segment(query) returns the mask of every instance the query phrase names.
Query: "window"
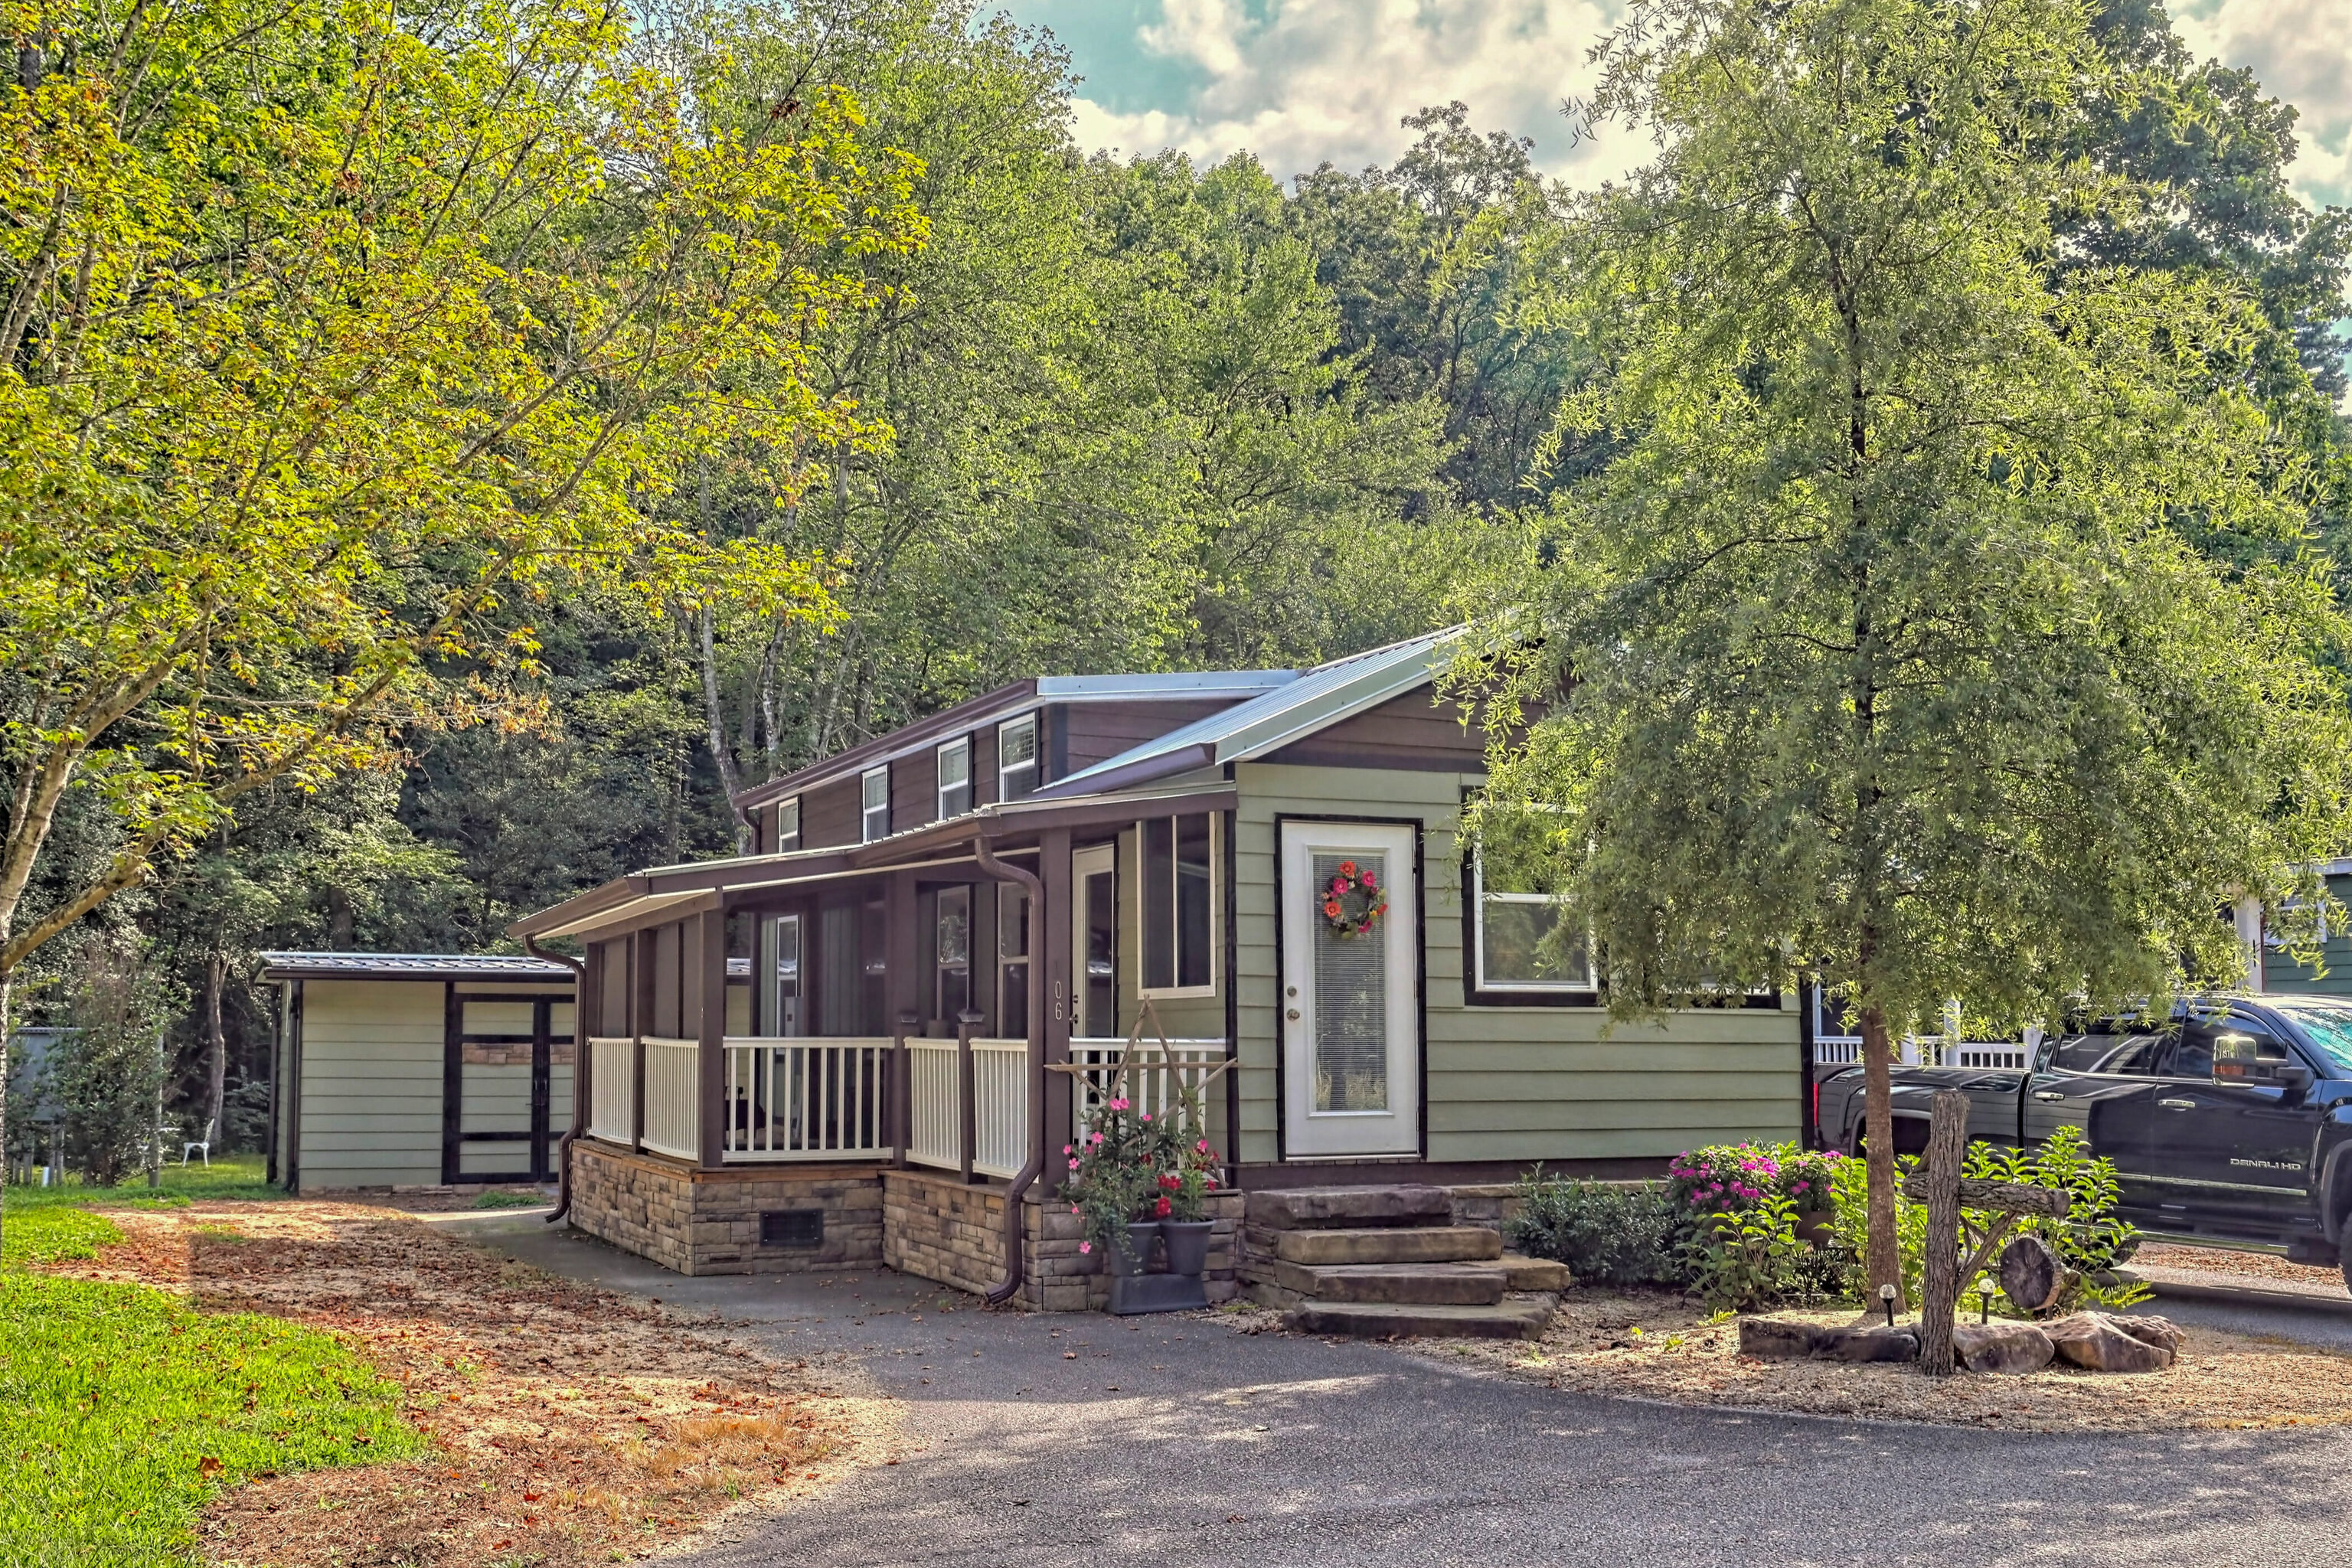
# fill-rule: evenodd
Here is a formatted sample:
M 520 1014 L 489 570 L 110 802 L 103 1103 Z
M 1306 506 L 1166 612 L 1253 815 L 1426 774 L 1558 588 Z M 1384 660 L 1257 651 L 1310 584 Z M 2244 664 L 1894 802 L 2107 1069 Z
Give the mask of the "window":
M 934 1016 L 951 1024 L 971 1004 L 971 889 L 967 887 L 942 888 L 938 893 L 935 929 L 935 964 Z
M 1030 955 L 1029 901 L 1025 889 L 1015 884 L 1002 883 L 998 885 L 998 963 L 997 1030 L 1002 1038 L 1027 1038 L 1029 1031 L 1027 990 Z
M 1561 938 L 1559 931 L 1560 904 L 1556 896 L 1540 890 L 1532 877 L 1516 874 L 1480 857 L 1472 860 L 1471 892 L 1475 912 L 1475 986 L 1478 991 L 1545 994 L 1595 992 L 1597 988 L 1588 940 Z
M 1034 713 L 1002 723 L 998 729 L 998 800 L 1010 801 L 1024 798 L 1035 790 L 1039 782 L 1037 719 Z
M 1214 938 L 1216 930 L 1214 857 L 1215 833 L 1213 814 L 1202 813 L 1145 820 L 1138 825 L 1142 866 L 1141 887 L 1142 992 L 1146 994 L 1200 994 L 1213 992 L 1215 985 Z
M 963 814 L 972 807 L 970 738 L 959 738 L 939 746 L 936 753 L 937 799 L 937 819 L 942 820 Z
M 889 777 L 887 766 L 869 769 L 861 775 L 862 808 L 862 842 L 872 842 L 887 837 L 889 832 Z
M 801 803 L 798 795 L 780 803 L 775 809 L 775 836 L 774 853 L 794 852 L 802 847 L 801 826 Z

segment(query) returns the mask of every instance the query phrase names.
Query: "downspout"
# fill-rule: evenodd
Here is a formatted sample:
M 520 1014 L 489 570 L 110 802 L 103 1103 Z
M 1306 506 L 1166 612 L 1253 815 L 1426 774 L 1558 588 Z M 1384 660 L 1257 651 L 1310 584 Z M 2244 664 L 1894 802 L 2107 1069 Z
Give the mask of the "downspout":
M 1045 910 L 1040 877 L 996 859 L 986 839 L 976 837 L 973 841 L 977 867 L 987 877 L 1021 885 L 1029 900 L 1031 948 L 1027 970 L 1029 1041 L 1028 1110 L 1032 1145 L 1027 1160 L 1008 1186 L 1003 1216 L 1005 1267 L 1003 1278 L 987 1290 L 984 1299 L 989 1305 L 1000 1305 L 1019 1291 L 1024 1276 L 1024 1228 L 1022 1204 L 1027 1191 L 1042 1173 L 1045 1145 Z
M 541 948 L 534 936 L 523 938 L 525 949 L 532 957 L 563 965 L 572 971 L 575 993 L 573 1021 L 573 1037 L 575 1052 L 573 1108 L 571 1126 L 559 1142 L 556 1157 L 558 1167 L 558 1204 L 542 1223 L 552 1225 L 567 1216 L 571 1202 L 569 1155 L 574 1140 L 584 1131 L 582 1121 L 578 1083 L 587 1047 L 584 1026 L 586 1015 L 585 1001 L 580 994 L 584 978 L 584 964 L 582 961 Z

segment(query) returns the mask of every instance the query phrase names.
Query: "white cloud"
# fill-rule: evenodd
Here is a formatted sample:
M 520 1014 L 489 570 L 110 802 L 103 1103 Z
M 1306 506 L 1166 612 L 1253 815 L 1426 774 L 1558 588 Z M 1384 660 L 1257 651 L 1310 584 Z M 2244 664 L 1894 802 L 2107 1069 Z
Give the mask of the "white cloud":
M 1347 169 L 1391 163 L 1412 139 L 1397 123 L 1411 110 L 1459 99 L 1470 106 L 1474 126 L 1533 136 L 1539 165 L 1581 184 L 1616 174 L 1642 161 L 1647 148 L 1624 132 L 1578 145 L 1559 105 L 1591 85 L 1586 50 L 1622 16 L 1622 0 L 1271 0 L 1258 7 L 1235 0 L 1163 0 L 1160 20 L 1138 32 L 1142 49 L 1191 65 L 1206 79 L 1183 108 L 1121 113 L 1083 98 L 1074 105 L 1079 142 L 1143 153 L 1171 145 L 1207 161 L 1248 148 L 1280 179 L 1328 161 Z M 2175 0 L 2174 21 L 2193 53 L 2254 68 L 2266 91 L 2299 106 L 2301 153 L 2289 175 L 2306 200 L 2352 205 L 2352 0 Z
M 2195 55 L 2252 68 L 2266 92 L 2297 106 L 2300 154 L 2288 173 L 2299 192 L 2311 201 L 2352 204 L 2352 6 L 2344 0 L 2192 0 L 2176 9 L 2176 28 Z
M 1237 0 L 1165 0 L 1160 21 L 1139 32 L 1145 48 L 1193 65 L 1208 79 L 1182 110 L 1118 113 L 1084 98 L 1074 104 L 1079 142 L 1142 153 L 1171 145 L 1206 161 L 1250 149 L 1277 179 L 1329 162 L 1348 169 L 1391 163 L 1412 140 L 1398 120 L 1417 108 L 1459 100 L 1468 104 L 1474 127 L 1531 136 L 1542 167 L 1585 182 L 1614 174 L 1640 160 L 1638 147 L 1574 142 L 1559 102 L 1586 89 L 1592 79 L 1585 52 L 1612 22 L 1619 7 L 1605 0 L 1283 0 L 1255 19 Z

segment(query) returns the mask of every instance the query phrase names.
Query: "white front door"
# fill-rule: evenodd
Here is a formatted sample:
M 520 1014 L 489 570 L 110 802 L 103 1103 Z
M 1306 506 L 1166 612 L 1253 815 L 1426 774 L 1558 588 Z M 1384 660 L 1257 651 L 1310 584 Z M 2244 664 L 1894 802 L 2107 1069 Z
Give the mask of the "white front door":
M 1417 900 L 1414 881 L 1414 829 L 1406 826 L 1289 821 L 1282 826 L 1282 989 L 1286 1156 L 1306 1158 L 1416 1153 L 1420 1140 Z M 1335 878 L 1368 876 L 1389 907 L 1366 931 L 1343 929 L 1326 912 Z M 1361 896 L 1341 900 L 1343 918 L 1364 904 Z

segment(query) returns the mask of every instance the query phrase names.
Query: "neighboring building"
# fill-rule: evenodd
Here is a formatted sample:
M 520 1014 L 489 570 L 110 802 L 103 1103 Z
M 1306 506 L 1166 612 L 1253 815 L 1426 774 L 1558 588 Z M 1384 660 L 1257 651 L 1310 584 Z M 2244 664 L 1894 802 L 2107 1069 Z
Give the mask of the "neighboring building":
M 573 1177 L 574 1223 L 689 1272 L 834 1265 L 875 1258 L 968 1285 L 1000 1278 L 970 1239 L 1004 1223 L 1006 1181 L 1047 1161 L 1047 1181 L 1029 1192 L 1033 1249 L 1059 1232 L 1034 1214 L 1093 1077 L 1064 1068 L 1114 1061 L 1136 1030 L 1173 1036 L 1181 1066 L 1150 1074 L 1150 1094 L 1203 1084 L 1211 1131 L 1244 1188 L 1414 1181 L 1457 1185 L 1510 1181 L 1532 1167 L 1593 1175 L 1648 1174 L 1697 1143 L 1797 1136 L 1809 1082 L 1797 1010 L 1769 997 L 1610 1030 L 1591 975 L 1540 968 L 1535 941 L 1553 917 L 1547 900 L 1483 884 L 1456 843 L 1461 809 L 1484 778 L 1483 738 L 1432 690 L 1445 649 L 1433 636 L 1307 670 L 1026 679 L 748 792 L 758 854 L 632 874 L 513 925 L 514 936 L 583 943 L 585 1060 Z M 1321 914 L 1322 889 L 1343 861 L 1375 873 L 1390 912 L 1367 936 L 1342 936 Z M 730 959 L 756 981 L 721 1012 Z M 1029 1300 L 1056 1304 L 1031 1258 Z
M 279 1028 L 274 1065 L 269 1178 L 297 1192 L 550 1178 L 555 1142 L 569 1127 L 572 1097 L 574 976 L 568 965 L 529 957 L 276 952 L 264 953 L 264 980 L 279 987 Z
M 2261 991 L 2352 995 L 2352 931 L 2327 926 L 2322 949 L 2324 975 L 2299 963 L 2273 941 L 2264 941 Z M 2352 858 L 2329 861 L 2324 870 L 2327 892 L 2339 903 L 2352 909 Z

